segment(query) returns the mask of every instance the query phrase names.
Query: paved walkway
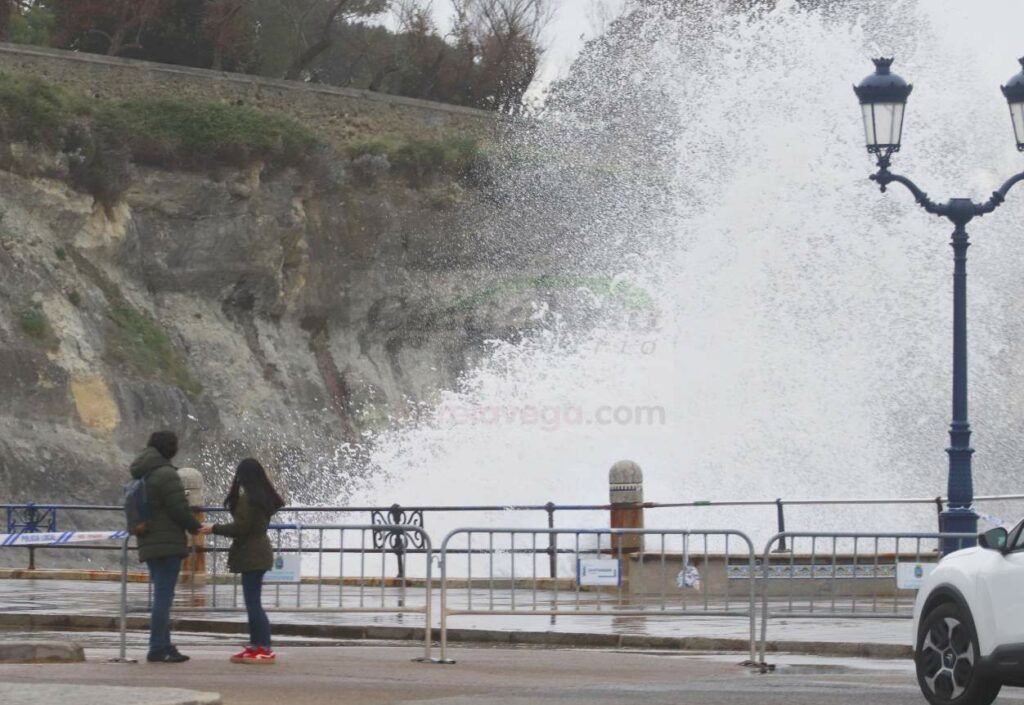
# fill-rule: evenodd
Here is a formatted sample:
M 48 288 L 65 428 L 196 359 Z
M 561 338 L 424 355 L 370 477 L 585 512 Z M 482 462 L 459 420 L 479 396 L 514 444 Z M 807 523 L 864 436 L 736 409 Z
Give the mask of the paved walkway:
M 148 688 L 188 688 L 221 695 L 224 705 L 520 705 L 607 705 L 642 702 L 646 705 L 898 705 L 921 705 L 910 660 L 892 661 L 768 654 L 778 671 L 763 675 L 741 665 L 746 653 L 701 654 L 668 648 L 639 651 L 621 648 L 563 650 L 535 645 L 530 648 L 452 645 L 448 654 L 458 662 L 449 666 L 411 662 L 423 654 L 422 647 L 399 642 L 280 637 L 276 641 L 280 662 L 272 667 L 233 666 L 225 659 L 238 648 L 239 635 L 176 632 L 175 641 L 194 658 L 188 665 L 108 664 L 117 653 L 117 636 L 109 631 L 81 632 L 1 631 L 0 639 L 74 639 L 85 644 L 88 663 L 32 666 L 0 665 L 0 684 L 7 684 L 10 699 L 0 689 L 0 703 L 45 702 L 34 695 L 40 683 L 71 686 L 77 697 L 58 700 L 85 704 L 77 696 L 81 686 L 126 687 L 126 691 L 108 691 L 103 705 L 172 705 L 205 701 L 136 699 L 158 694 Z M 451 618 L 451 627 L 512 633 L 621 635 L 618 644 L 640 643 L 645 636 L 749 638 L 749 619 L 704 616 L 688 617 L 545 616 L 533 615 L 496 616 L 471 615 Z M 0 580 L 0 620 L 19 614 L 73 618 L 96 614 L 108 626 L 118 611 L 120 585 L 112 583 Z M 818 645 L 828 641 L 839 649 L 852 643 L 907 644 L 910 624 L 907 620 L 836 620 L 825 617 L 810 619 L 773 619 L 768 639 L 800 641 L 816 654 L 827 652 Z M 403 633 L 416 639 L 412 625 L 422 627 L 421 616 L 320 613 L 272 613 L 277 625 L 376 625 L 376 637 Z M 229 621 L 241 629 L 245 613 L 213 611 L 205 608 L 188 616 L 210 620 L 193 622 L 192 629 L 211 631 Z M 140 659 L 145 653 L 145 632 L 129 631 L 129 655 Z M 146 586 L 132 585 L 130 604 L 139 613 L 146 608 Z M 395 599 L 395 593 L 366 591 L 354 600 Z M 1016 691 L 1007 690 L 998 703 L 1024 701 Z M 186 589 L 179 594 L 185 603 L 191 597 Z M 351 630 L 369 636 L 369 628 Z
M 76 705 L 221 705 L 222 701 L 218 694 L 184 690 L 176 688 L 166 688 L 70 685 L 57 683 L 35 683 L 28 685 L 21 683 L 0 683 L 0 701 L 7 705 L 39 705 L 43 703 L 72 703 Z
M 224 705 L 445 705 L 617 705 L 642 702 L 646 705 L 863 705 L 919 705 L 922 701 L 909 663 L 792 658 L 783 660 L 774 674 L 761 675 L 737 665 L 735 657 L 685 656 L 636 652 L 534 649 L 455 649 L 456 665 L 447 666 L 412 663 L 419 650 L 408 647 L 301 648 L 279 645 L 279 664 L 266 667 L 231 665 L 225 660 L 230 652 L 225 646 L 192 648 L 192 662 L 183 665 L 111 664 L 102 661 L 114 653 L 96 649 L 88 654 L 92 663 L 54 666 L 0 666 L 0 682 L 19 683 L 29 693 L 41 682 L 83 685 L 116 685 L 134 687 L 189 687 L 222 694 Z M 109 705 L 129 705 L 125 701 L 111 700 Z M 998 702 L 1012 702 L 1012 694 Z

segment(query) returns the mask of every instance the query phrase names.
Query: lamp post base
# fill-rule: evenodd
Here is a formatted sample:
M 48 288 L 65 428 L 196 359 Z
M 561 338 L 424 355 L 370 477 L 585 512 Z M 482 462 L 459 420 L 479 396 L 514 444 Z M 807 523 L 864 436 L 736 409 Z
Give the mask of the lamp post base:
M 978 516 L 972 508 L 966 507 L 954 507 L 941 512 L 939 519 L 940 532 L 945 533 L 971 534 L 976 536 L 978 531 Z M 943 539 L 942 544 L 942 551 L 944 555 L 960 549 L 976 545 L 976 539 Z

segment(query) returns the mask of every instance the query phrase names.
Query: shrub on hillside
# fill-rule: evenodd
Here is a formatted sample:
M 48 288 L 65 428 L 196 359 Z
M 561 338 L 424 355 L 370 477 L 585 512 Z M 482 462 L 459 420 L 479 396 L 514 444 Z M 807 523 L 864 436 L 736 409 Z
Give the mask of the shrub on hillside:
M 457 136 L 437 140 L 374 140 L 353 144 L 349 149 L 349 156 L 354 166 L 367 161 L 367 157 L 386 160 L 394 172 L 408 180 L 411 185 L 422 186 L 440 176 L 462 180 L 470 178 L 485 159 L 478 140 Z
M 319 143 L 314 133 L 287 117 L 240 106 L 212 102 L 157 99 L 119 102 L 89 101 L 75 93 L 34 78 L 17 77 L 0 73 L 0 140 L 47 146 L 67 154 L 72 185 L 108 207 L 118 202 L 130 183 L 130 166 L 132 162 L 164 168 L 206 169 L 220 166 L 245 167 L 260 163 L 274 169 L 303 165 Z
M 171 341 L 164 329 L 152 318 L 136 309 L 125 300 L 114 300 L 108 315 L 112 325 L 106 341 L 108 354 L 113 361 L 125 365 L 142 376 L 159 379 L 180 388 L 187 394 L 194 397 L 201 393 L 202 387 L 192 375 L 185 357 Z
M 45 349 L 54 352 L 59 348 L 60 343 L 46 314 L 40 306 L 36 304 L 24 306 L 18 313 L 18 322 L 22 333 L 34 342 Z
M 60 147 L 67 127 L 75 118 L 88 113 L 88 107 L 81 99 L 49 83 L 30 77 L 16 77 L 0 73 L 0 130 L 4 139 L 8 141 L 20 141 L 35 144 L 45 144 L 52 147 Z
M 276 166 L 290 166 L 300 164 L 318 141 L 311 131 L 288 118 L 246 107 L 209 102 L 191 102 L 164 100 L 135 101 L 105 104 L 96 113 L 96 127 L 124 141 L 136 162 L 171 168 L 203 168 L 221 165 L 244 167 L 260 162 Z

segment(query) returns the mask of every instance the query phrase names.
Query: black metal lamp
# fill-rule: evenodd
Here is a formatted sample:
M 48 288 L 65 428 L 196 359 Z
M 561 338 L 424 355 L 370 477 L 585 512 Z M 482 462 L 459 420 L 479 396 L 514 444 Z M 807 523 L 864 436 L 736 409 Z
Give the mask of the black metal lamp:
M 947 507 L 940 515 L 940 531 L 954 534 L 976 534 L 978 517 L 973 508 L 973 493 L 971 431 L 968 415 L 967 317 L 967 251 L 970 244 L 966 227 L 973 219 L 992 213 L 1003 204 L 1009 192 L 1015 185 L 1024 181 L 1024 171 L 1012 176 L 983 203 L 967 198 L 953 198 L 944 203 L 934 201 L 908 177 L 890 171 L 891 155 L 899 150 L 905 105 L 912 87 L 890 71 L 892 59 L 875 59 L 876 71 L 854 88 L 862 107 L 868 152 L 876 155 L 878 171 L 870 177 L 884 192 L 890 184 L 897 183 L 907 188 L 917 202 L 927 213 L 946 218 L 954 225 L 951 242 L 954 251 L 952 417 L 949 434 L 950 442 L 946 450 L 949 460 Z M 1024 152 L 1024 70 L 1011 79 L 1002 89 L 1010 108 L 1018 150 Z M 967 545 L 956 537 L 945 537 L 942 542 L 945 553 Z
M 1001 87 L 1003 93 L 1009 104 L 1018 151 L 1024 151 L 1024 70 L 1023 70 L 1008 81 L 1006 85 Z M 1024 58 L 1019 60 L 1024 69 Z
M 873 60 L 876 68 L 875 72 L 864 79 L 854 90 L 860 100 L 865 131 L 867 149 L 869 153 L 878 155 L 879 159 L 887 161 L 892 154 L 899 151 L 906 102 L 912 90 L 912 86 L 891 71 L 892 58 L 879 58 Z M 1022 94 L 1024 96 L 1024 83 L 1021 84 Z

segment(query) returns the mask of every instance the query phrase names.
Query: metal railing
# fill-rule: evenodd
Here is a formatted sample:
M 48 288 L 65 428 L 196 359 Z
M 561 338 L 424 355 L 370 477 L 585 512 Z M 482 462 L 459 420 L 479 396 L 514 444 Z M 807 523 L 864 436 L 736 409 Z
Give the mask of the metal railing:
M 440 662 L 451 663 L 447 653 L 448 619 L 462 615 L 519 616 L 713 616 L 746 618 L 749 622 L 752 660 L 755 637 L 755 551 L 751 540 L 741 532 L 728 530 L 601 529 L 531 529 L 482 527 L 457 529 L 446 535 L 441 548 Z M 737 562 L 747 568 L 747 582 L 736 591 L 726 576 Z M 551 576 L 542 579 L 537 564 L 551 550 L 557 562 Z
M 12 531 L 10 522 L 7 535 L 0 535 L 0 549 L 15 549 L 25 547 L 36 549 L 45 547 L 62 549 L 73 548 L 81 550 L 116 550 L 121 552 L 121 603 L 119 628 L 120 632 L 120 657 L 115 661 L 127 661 L 126 652 L 126 619 L 125 608 L 127 597 L 128 569 L 128 551 L 132 537 L 125 531 L 98 531 L 66 532 L 48 531 L 44 532 Z M 46 520 L 53 523 L 47 525 L 55 529 L 55 516 Z
M 49 506 L 41 506 L 30 503 L 22 506 L 11 506 L 6 508 L 6 533 L 10 535 L 15 534 L 28 533 L 57 532 L 57 511 Z M 28 546 L 29 561 L 28 570 L 36 570 L 36 547 Z
M 758 567 L 761 608 L 761 627 L 757 662 L 764 664 L 769 620 L 774 618 L 891 619 L 908 619 L 912 617 L 918 585 L 941 557 L 943 547 L 972 545 L 978 539 L 976 534 L 856 532 L 789 532 L 777 534 L 768 541 Z M 790 548 L 784 553 L 778 549 L 788 541 Z
M 386 523 L 427 527 L 431 515 L 479 513 L 505 514 L 510 513 L 543 513 L 548 528 L 556 528 L 556 514 L 612 510 L 611 504 L 560 504 L 550 502 L 543 504 L 493 505 L 423 505 L 286 507 L 278 514 L 282 520 L 300 524 L 334 522 L 345 515 L 364 514 L 369 523 Z M 832 499 L 828 498 L 718 501 L 704 500 L 673 502 L 647 502 L 633 507 L 648 510 L 677 510 L 685 509 L 704 510 L 716 508 L 741 508 L 773 510 L 775 528 L 778 535 L 787 533 L 786 508 L 811 507 L 902 506 L 933 505 L 938 515 L 945 509 L 946 498 L 938 497 Z M 5 512 L 9 529 L 23 517 L 23 531 L 56 530 L 59 518 L 68 514 L 85 520 L 73 523 L 96 527 L 108 523 L 119 526 L 122 519 L 123 507 L 119 505 L 40 503 L 0 504 L 0 510 Z M 1024 501 L 1024 494 L 978 495 L 973 502 L 979 506 L 992 503 Z M 224 513 L 224 507 L 212 506 L 201 510 L 210 514 Z M 549 578 L 553 573 L 553 559 L 549 559 Z M 785 538 L 778 547 L 780 551 L 786 551 Z M 102 522 L 96 515 L 110 517 Z M 307 522 L 311 515 L 315 521 Z

